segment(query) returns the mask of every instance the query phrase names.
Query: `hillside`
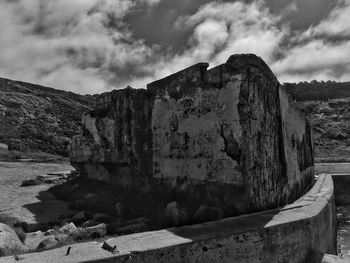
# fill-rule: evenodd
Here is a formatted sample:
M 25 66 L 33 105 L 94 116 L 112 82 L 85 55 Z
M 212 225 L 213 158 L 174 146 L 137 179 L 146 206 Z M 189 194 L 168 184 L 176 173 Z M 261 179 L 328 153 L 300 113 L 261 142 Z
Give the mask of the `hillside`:
M 93 95 L 82 95 L 23 82 L 0 78 L 0 149 L 3 143 L 9 146 L 10 150 L 25 152 L 42 152 L 56 155 L 67 156 L 67 147 L 73 135 L 79 134 L 81 114 L 91 109 L 95 100 Z M 283 84 L 287 90 L 296 101 L 311 123 L 313 127 L 314 141 L 316 157 L 320 158 L 339 157 L 350 158 L 350 82 L 339 83 L 331 81 L 325 82 L 311 81 L 313 82 L 287 83 Z
M 333 99 L 344 98 L 350 97 L 350 82 L 320 81 L 314 81 L 309 82 L 291 83 L 285 83 L 283 84 L 291 95 L 292 95 L 295 100 L 300 101 L 311 101 L 322 100 L 324 101 Z
M 315 151 L 316 157 L 320 159 L 330 159 L 334 158 L 346 160 L 350 158 L 350 82 L 339 83 L 337 82 L 318 82 L 314 81 L 310 83 L 304 82 L 296 84 L 292 83 L 288 83 L 284 84 L 287 90 L 297 102 L 300 108 L 309 120 L 313 128 L 313 132 Z
M 92 108 L 94 103 L 94 96 L 82 95 L 23 82 L 0 78 L 0 143 L 7 144 L 10 150 L 25 152 L 43 152 L 56 155 L 67 156 L 67 147 L 71 137 L 79 132 L 80 121 L 82 113 Z

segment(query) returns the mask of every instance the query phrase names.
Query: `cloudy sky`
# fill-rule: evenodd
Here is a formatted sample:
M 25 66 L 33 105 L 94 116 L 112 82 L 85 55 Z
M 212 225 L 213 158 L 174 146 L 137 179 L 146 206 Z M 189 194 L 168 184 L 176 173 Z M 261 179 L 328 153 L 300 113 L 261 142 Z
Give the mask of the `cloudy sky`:
M 128 85 L 137 88 L 144 88 L 147 83 L 200 61 L 209 62 L 211 67 L 224 62 L 233 53 L 254 53 L 262 57 L 270 66 L 281 82 L 293 82 L 316 79 L 346 81 L 350 81 L 350 0 L 273 0 L 227 1 L 192 0 L 0 0 L 0 77 L 31 82 L 80 93 L 98 93 L 115 88 L 122 88 Z

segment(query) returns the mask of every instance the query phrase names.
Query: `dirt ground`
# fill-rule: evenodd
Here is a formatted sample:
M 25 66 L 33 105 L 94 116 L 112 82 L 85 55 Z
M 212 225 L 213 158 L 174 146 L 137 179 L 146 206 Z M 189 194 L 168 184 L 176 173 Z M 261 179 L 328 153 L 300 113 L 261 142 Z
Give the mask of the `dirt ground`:
M 9 216 L 23 222 L 26 222 L 30 224 L 41 223 L 54 220 L 59 216 L 66 213 L 70 213 L 66 202 L 57 200 L 53 195 L 45 191 L 53 185 L 45 184 L 27 187 L 20 187 L 23 180 L 29 179 L 33 179 L 37 176 L 49 173 L 68 171 L 73 169 L 69 163 L 38 163 L 16 162 L 0 162 L 0 219 Z

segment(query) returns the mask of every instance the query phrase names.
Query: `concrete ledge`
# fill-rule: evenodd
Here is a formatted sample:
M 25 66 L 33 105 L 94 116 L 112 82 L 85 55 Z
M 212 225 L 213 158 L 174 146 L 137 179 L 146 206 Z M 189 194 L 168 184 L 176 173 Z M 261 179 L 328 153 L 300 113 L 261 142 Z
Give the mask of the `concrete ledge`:
M 336 252 L 336 242 L 333 181 L 330 175 L 320 175 L 316 183 L 308 193 L 292 204 L 282 208 L 195 225 L 149 232 L 140 233 L 108 239 L 107 241 L 112 247 L 116 246 L 118 252 L 114 254 L 101 248 L 102 242 L 90 242 L 71 245 L 70 255 L 65 256 L 68 246 L 38 253 L 20 255 L 21 263 L 34 262 L 48 262 L 52 263 L 59 262 L 309 262 L 321 262 L 324 254 Z M 0 262 L 17 262 L 13 257 L 1 258 Z
M 335 255 L 325 254 L 323 258 L 322 263 L 348 263 L 348 261 L 343 259 L 340 257 Z

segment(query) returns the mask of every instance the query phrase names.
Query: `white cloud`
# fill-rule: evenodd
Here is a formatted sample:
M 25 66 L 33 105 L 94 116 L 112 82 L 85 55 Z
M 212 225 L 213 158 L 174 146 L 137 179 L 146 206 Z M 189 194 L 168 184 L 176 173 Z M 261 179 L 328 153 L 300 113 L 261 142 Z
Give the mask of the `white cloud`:
M 344 74 L 346 73 L 346 77 L 349 77 L 349 72 L 346 72 L 350 65 L 350 41 L 347 41 L 339 43 L 328 43 L 323 40 L 312 40 L 306 43 L 296 46 L 289 50 L 289 51 L 284 58 L 275 62 L 272 66 L 275 72 L 280 78 L 283 81 L 290 81 L 292 80 L 297 81 L 317 79 L 327 80 L 330 79 L 335 79 L 344 80 Z
M 189 48 L 186 50 L 173 56 L 168 56 L 155 66 L 156 77 L 163 77 L 199 61 L 207 61 L 212 66 L 225 62 L 230 55 L 238 53 L 254 53 L 262 57 L 268 62 L 273 61 L 274 57 L 274 53 L 278 51 L 280 43 L 286 35 L 288 31 L 287 26 L 279 30 L 276 25 L 280 18 L 271 14 L 262 1 L 257 1 L 250 4 L 245 4 L 241 2 L 227 3 L 212 2 L 203 6 L 194 14 L 190 16 L 180 17 L 174 25 L 178 28 L 183 28 L 192 29 L 193 33 L 189 41 Z
M 318 24 L 310 27 L 309 29 L 293 38 L 293 44 L 284 52 L 284 56 L 272 64 L 272 68 L 279 77 L 281 81 L 309 81 L 314 79 L 321 80 L 350 81 L 350 30 L 348 26 L 350 22 L 349 14 L 350 10 L 350 2 L 343 0 L 339 0 L 337 4 L 327 17 Z
M 333 37 L 350 37 L 350 26 L 349 28 L 350 22 L 350 1 L 346 0 L 338 0 L 336 5 L 327 18 L 322 21 L 317 25 L 309 28 L 309 30 L 304 33 L 304 37 L 314 37 L 318 36 Z
M 271 14 L 262 1 L 257 1 L 250 4 L 245 4 L 241 2 L 229 3 L 224 3 L 212 2 L 200 8 L 197 13 L 189 17 L 181 19 L 181 22 L 189 26 L 196 26 L 195 31 L 203 27 L 207 27 L 208 21 L 216 21 L 216 23 L 225 23 L 227 29 L 224 46 L 221 42 L 222 48 L 217 51 L 212 61 L 216 64 L 225 61 L 231 54 L 240 53 L 254 53 L 262 57 L 269 62 L 273 59 L 275 53 L 278 49 L 280 43 L 286 33 L 286 28 L 278 29 L 276 25 L 280 18 Z M 201 50 L 203 45 L 201 41 L 206 42 L 206 46 L 211 45 L 213 49 L 215 46 L 206 39 L 199 39 L 199 45 L 192 47 L 195 51 Z M 213 39 L 216 37 L 213 34 Z
M 156 6 L 161 0 L 45 0 L 0 1 L 0 76 L 32 82 L 82 93 L 97 93 L 113 88 L 121 88 L 129 85 L 142 88 L 149 82 L 175 72 L 200 61 L 208 61 L 212 66 L 225 62 L 231 54 L 242 53 L 255 53 L 264 59 L 282 81 L 326 79 L 346 80 L 350 74 L 350 32 L 348 28 L 350 3 L 343 0 L 339 0 L 337 5 L 327 18 L 303 32 L 291 32 L 283 17 L 298 10 L 292 3 L 279 16 L 271 13 L 262 0 L 254 1 L 248 4 L 240 1 L 228 3 L 218 2 L 211 2 L 202 6 L 192 15 L 180 17 L 174 25 L 178 29 L 185 29 L 191 32 L 186 50 L 176 53 L 166 47 L 148 46 L 143 39 L 135 39 L 129 26 L 125 24 L 125 17 L 139 2 L 144 6 Z
M 196 45 L 193 55 L 194 57 L 203 58 L 209 58 L 215 54 L 217 50 L 223 46 L 226 42 L 229 36 L 227 25 L 224 21 L 219 21 L 208 19 L 202 23 L 197 26 L 194 30 L 192 41 L 194 42 L 193 45 Z
M 125 80 L 124 71 L 126 66 L 130 68 L 133 64 L 140 65 L 152 54 L 152 49 L 144 45 L 141 40 L 134 40 L 123 21 L 123 17 L 134 4 L 132 1 L 122 0 L 81 0 L 77 1 L 59 0 L 23 0 L 14 2 L 0 2 L 0 74 L 4 77 L 23 80 L 64 89 L 74 90 L 83 93 L 89 92 L 94 93 L 112 87 L 111 81 Z M 137 69 L 142 71 L 142 67 Z

